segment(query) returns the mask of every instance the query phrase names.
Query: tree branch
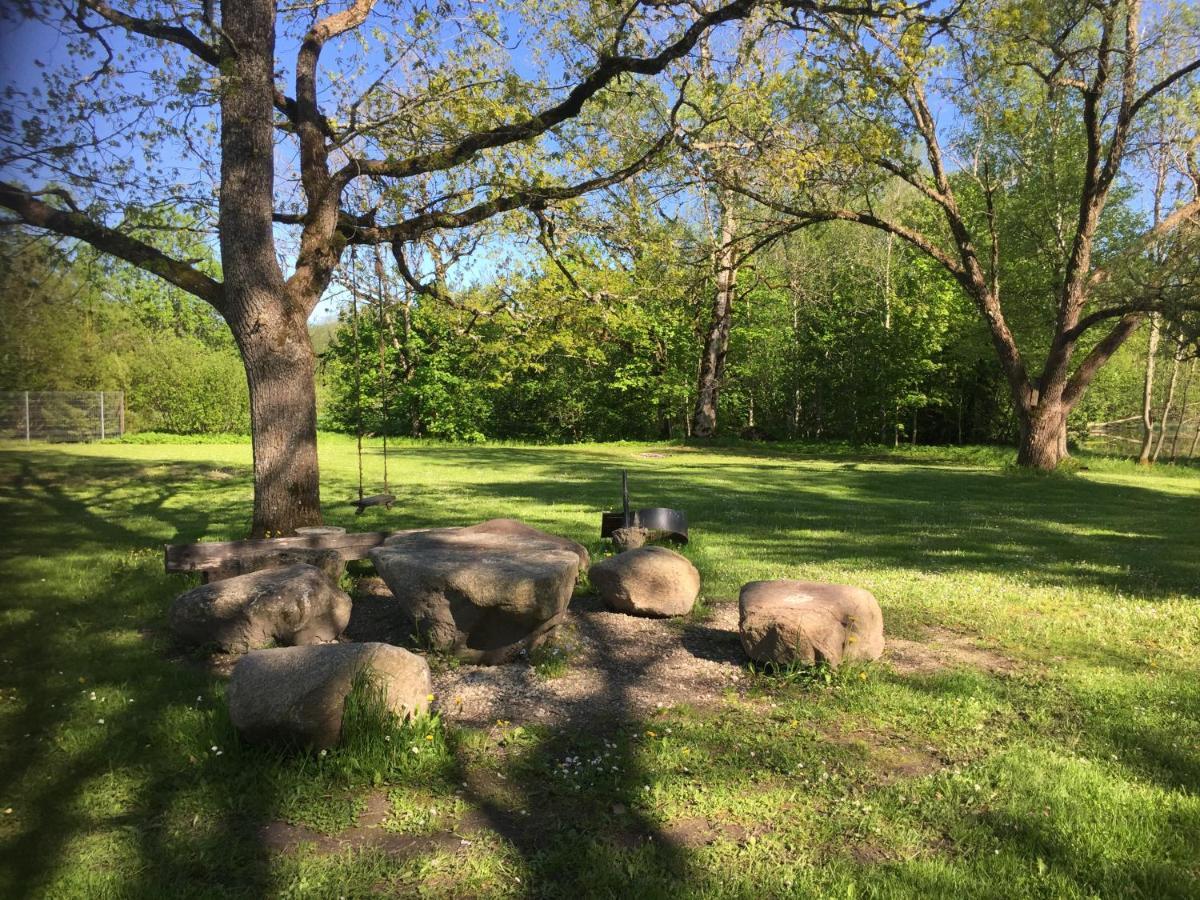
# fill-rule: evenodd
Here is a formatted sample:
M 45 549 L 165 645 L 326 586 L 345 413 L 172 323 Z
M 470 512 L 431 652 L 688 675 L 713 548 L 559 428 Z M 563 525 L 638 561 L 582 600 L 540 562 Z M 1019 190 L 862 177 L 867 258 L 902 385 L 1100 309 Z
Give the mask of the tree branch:
M 13 211 L 24 224 L 80 240 L 162 278 L 168 282 L 206 301 L 223 313 L 223 285 L 184 262 L 171 257 L 154 247 L 115 229 L 102 225 L 75 209 L 69 211 L 56 208 L 38 199 L 35 194 L 5 182 L 0 182 L 0 205 Z
M 1123 316 L 1109 333 L 1094 346 L 1068 381 L 1062 396 L 1063 403 L 1069 409 L 1074 407 L 1098 372 L 1136 329 L 1140 326 L 1145 313 L 1135 312 Z
M 570 185 L 548 186 L 530 186 L 459 211 L 436 210 L 419 214 L 401 222 L 386 226 L 352 227 L 347 236 L 349 242 L 366 244 L 410 242 L 433 230 L 469 227 L 501 213 L 525 207 L 534 207 L 551 202 L 575 198 L 589 192 L 622 182 L 644 168 L 671 140 L 671 132 L 661 137 L 645 154 L 626 167 L 610 173 Z
M 831 209 L 805 210 L 777 201 L 743 185 L 730 183 L 724 186 L 769 208 L 801 220 L 808 224 L 836 221 L 858 222 L 894 234 L 916 247 L 943 265 L 956 280 L 965 283 L 966 273 L 962 265 L 923 234 L 907 227 L 872 214 L 837 208 Z
M 112 24 L 144 36 L 173 43 L 182 47 L 204 62 L 217 68 L 221 61 L 221 52 L 184 26 L 169 24 L 163 20 L 137 17 L 116 9 L 104 0 L 80 0 L 80 7 L 75 16 L 77 24 L 85 30 L 91 30 L 84 21 L 84 7 Z
M 353 158 L 338 174 L 338 179 L 346 183 L 360 176 L 402 178 L 448 169 L 468 160 L 481 151 L 507 145 L 537 136 L 577 115 L 588 100 L 623 74 L 655 75 L 690 51 L 708 29 L 720 24 L 744 17 L 758 5 L 759 0 L 734 0 L 696 18 L 680 37 L 653 56 L 644 57 L 603 54 L 594 68 L 561 101 L 522 120 L 464 136 L 445 149 L 416 155 L 400 160 Z M 813 6 L 817 4 L 806 2 L 796 5 Z

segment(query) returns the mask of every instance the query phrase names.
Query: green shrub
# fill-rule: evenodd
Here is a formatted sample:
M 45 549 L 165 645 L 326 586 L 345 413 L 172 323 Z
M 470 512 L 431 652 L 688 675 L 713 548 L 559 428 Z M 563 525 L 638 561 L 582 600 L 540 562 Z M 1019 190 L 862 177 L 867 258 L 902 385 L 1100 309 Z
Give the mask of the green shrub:
M 244 434 L 249 432 L 249 397 L 244 370 L 234 349 L 210 347 L 191 337 L 162 337 L 143 349 L 132 360 L 127 398 L 128 426 L 131 431 L 154 431 L 182 434 L 227 433 Z

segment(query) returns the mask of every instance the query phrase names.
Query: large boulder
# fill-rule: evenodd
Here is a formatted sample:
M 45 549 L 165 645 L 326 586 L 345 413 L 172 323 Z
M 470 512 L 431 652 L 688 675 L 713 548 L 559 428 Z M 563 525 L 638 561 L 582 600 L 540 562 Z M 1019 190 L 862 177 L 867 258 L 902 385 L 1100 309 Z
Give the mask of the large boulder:
M 740 635 L 745 652 L 753 660 L 784 665 L 795 663 L 806 665 L 825 663 L 835 668 L 844 660 L 874 660 L 882 654 L 884 644 L 882 611 L 875 597 L 867 590 L 847 585 L 789 580 L 750 582 L 740 592 Z
M 350 598 L 317 568 L 306 564 L 268 569 L 199 586 L 176 597 L 168 612 L 169 628 L 182 643 L 194 646 L 212 646 L 228 652 L 242 652 L 275 644 L 288 645 L 319 643 L 337 638 L 348 624 L 352 606 Z
M 345 643 L 260 650 L 249 653 L 236 664 L 226 690 L 231 720 L 239 733 L 249 741 L 282 743 L 323 749 L 336 745 L 340 741 L 346 698 L 361 672 L 360 685 L 380 692 L 387 708 L 401 718 L 426 712 L 433 687 L 429 667 L 422 657 L 401 648 L 381 643 Z
M 605 606 L 615 611 L 643 616 L 662 617 L 683 615 L 690 612 L 699 593 L 700 573 L 689 560 L 676 552 L 657 546 L 646 546 L 629 550 L 599 562 L 591 567 L 589 576 Z
M 431 647 L 472 663 L 491 664 L 506 662 L 541 643 L 561 621 L 587 553 L 582 547 L 512 520 L 495 520 L 471 527 L 434 529 L 395 534 L 369 554 L 380 576 L 414 622 L 419 634 Z
M 302 563 L 318 568 L 336 585 L 346 570 L 346 562 L 337 550 L 331 549 L 291 547 L 265 549 L 255 552 L 244 552 L 227 560 L 219 567 L 204 572 L 205 582 L 210 583 L 267 569 L 287 567 Z

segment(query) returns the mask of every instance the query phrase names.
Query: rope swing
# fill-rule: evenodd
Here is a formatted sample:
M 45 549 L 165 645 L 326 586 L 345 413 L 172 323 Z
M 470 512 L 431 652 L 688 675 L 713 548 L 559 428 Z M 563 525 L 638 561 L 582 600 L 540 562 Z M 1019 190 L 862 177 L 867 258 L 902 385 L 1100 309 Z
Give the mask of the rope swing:
M 351 298 L 351 324 L 353 351 L 358 487 L 358 498 L 350 503 L 357 508 L 357 515 L 363 514 L 368 507 L 377 506 L 391 507 L 396 497 L 388 491 L 388 459 L 387 424 L 388 402 L 385 330 L 386 320 L 383 267 L 377 246 L 375 250 L 375 269 L 378 281 L 378 295 L 376 304 L 379 336 L 378 343 L 378 360 L 381 401 L 381 427 L 383 438 L 383 493 L 368 496 L 364 496 L 363 475 L 363 438 L 364 434 L 361 371 L 362 366 L 359 333 L 356 245 L 352 244 L 349 286 Z

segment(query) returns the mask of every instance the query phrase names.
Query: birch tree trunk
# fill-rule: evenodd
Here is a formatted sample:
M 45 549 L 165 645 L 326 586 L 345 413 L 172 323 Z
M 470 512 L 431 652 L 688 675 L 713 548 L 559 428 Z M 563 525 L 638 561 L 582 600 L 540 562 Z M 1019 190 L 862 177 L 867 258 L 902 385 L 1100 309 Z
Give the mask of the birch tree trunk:
M 1153 391 L 1157 350 L 1160 339 L 1160 327 L 1156 316 L 1151 317 L 1145 373 L 1142 408 L 1142 418 L 1143 436 L 1138 462 L 1142 465 L 1150 465 L 1153 442 Z

